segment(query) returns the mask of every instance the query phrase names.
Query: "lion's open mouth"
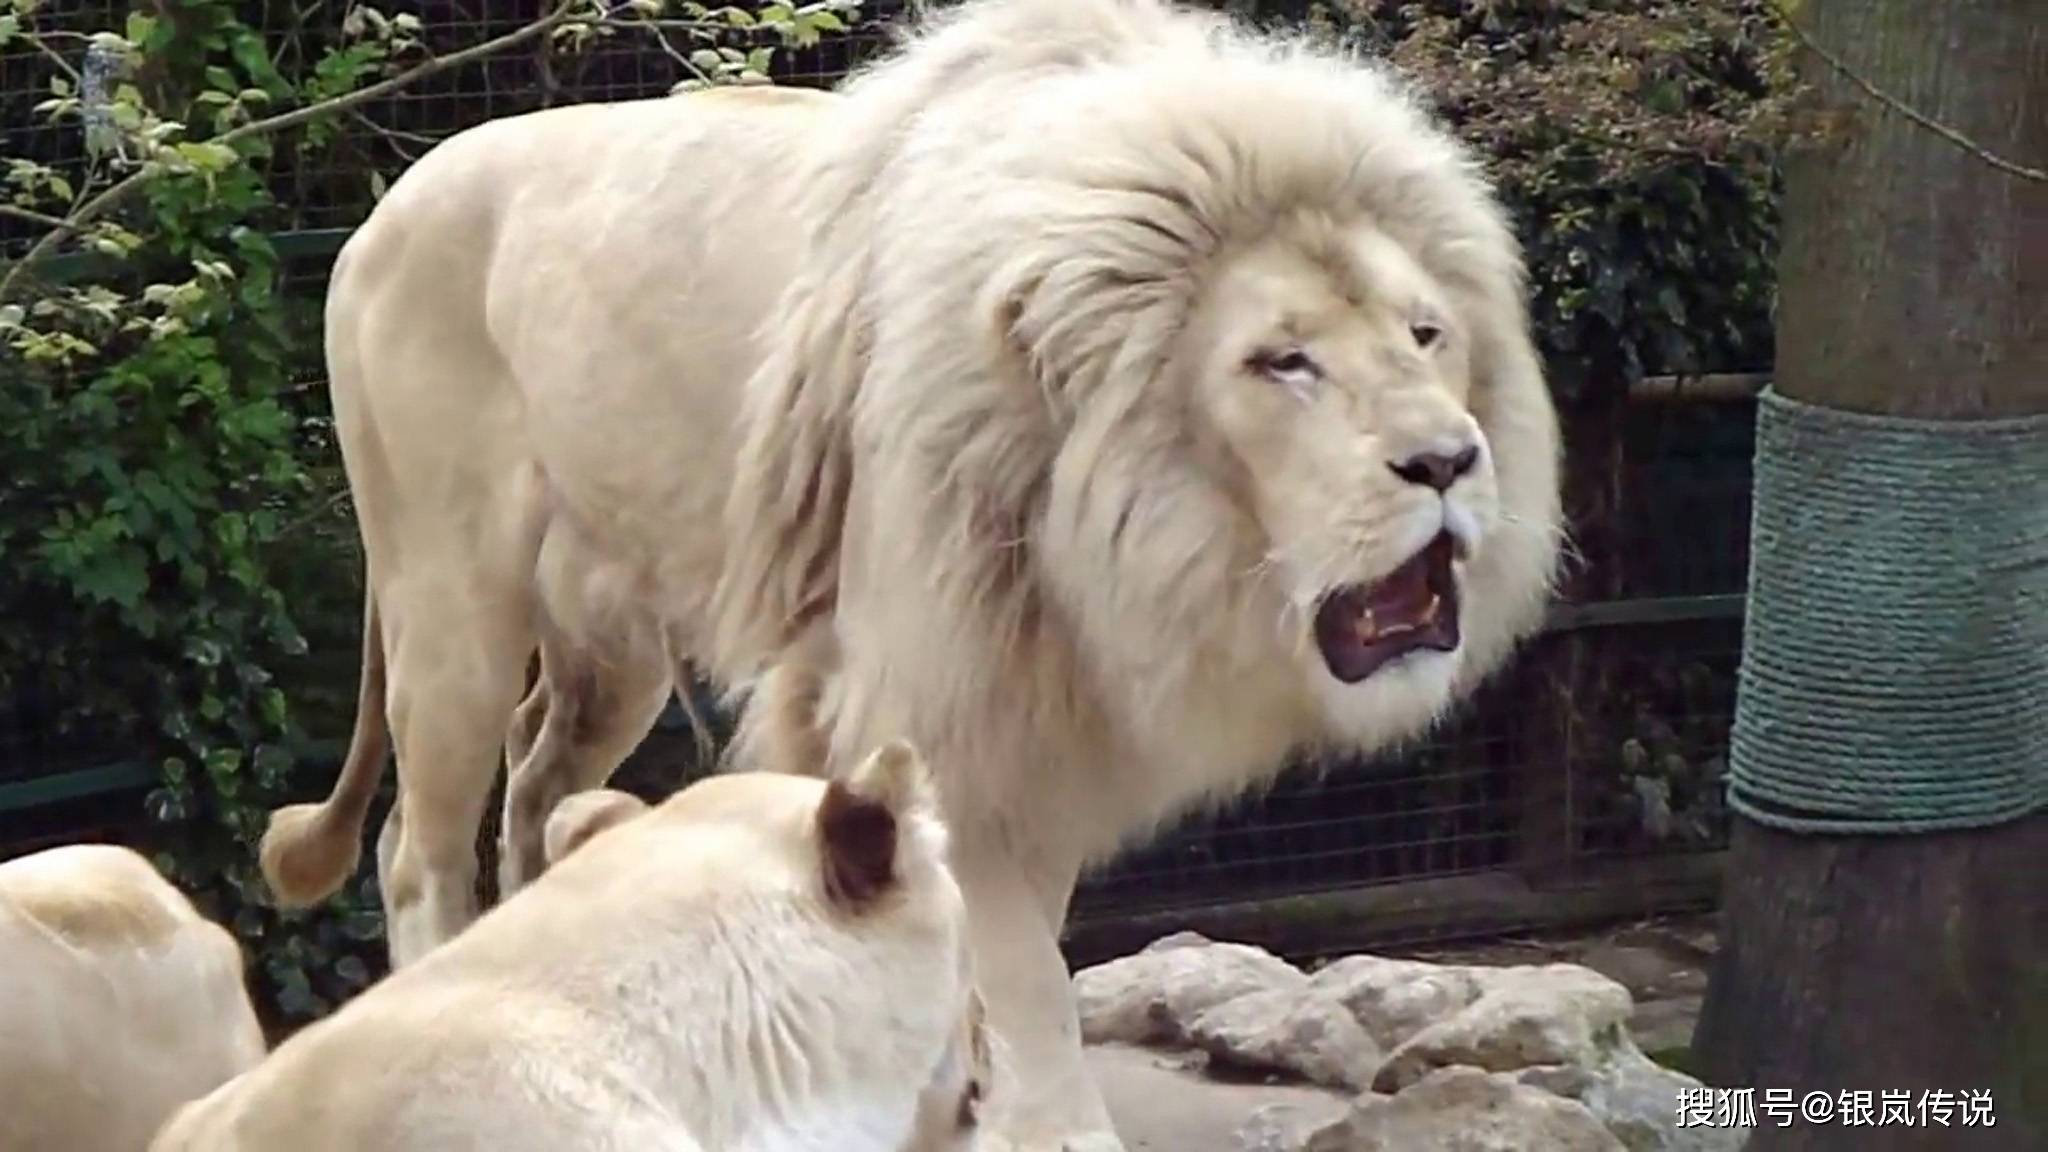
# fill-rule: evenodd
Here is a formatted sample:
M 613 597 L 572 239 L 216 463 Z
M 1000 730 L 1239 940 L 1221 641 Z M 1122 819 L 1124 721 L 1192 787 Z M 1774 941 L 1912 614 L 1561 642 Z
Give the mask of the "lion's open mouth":
M 1318 609 L 1313 626 L 1318 647 L 1330 674 L 1345 684 L 1358 683 L 1392 661 L 1418 650 L 1454 651 L 1460 643 L 1458 596 L 1452 569 L 1454 539 L 1442 532 L 1430 544 L 1375 584 L 1343 586 L 1326 595 Z

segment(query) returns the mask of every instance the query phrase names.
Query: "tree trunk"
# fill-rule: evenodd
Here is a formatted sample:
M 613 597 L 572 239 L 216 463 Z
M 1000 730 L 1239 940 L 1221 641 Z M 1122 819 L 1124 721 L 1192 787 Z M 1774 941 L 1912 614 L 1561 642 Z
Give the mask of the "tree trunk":
M 1815 836 L 1786 834 L 1737 817 L 1724 895 L 1724 935 L 1694 1045 L 1709 1082 L 1764 1090 L 1911 1091 L 1916 1124 L 1863 1127 L 1800 1120 L 1785 1128 L 1764 1114 L 1748 1150 L 2048 1150 L 2048 814 L 1983 830 L 1916 836 Z M 1830 407 L 1941 420 L 2048 413 L 2048 183 L 2015 175 L 1879 102 L 1812 50 L 1802 49 L 1801 72 L 1835 129 L 1827 143 L 1788 156 L 1777 359 L 1777 385 L 1787 396 Z M 2048 169 L 2048 20 L 2040 0 L 1804 0 L 1793 17 L 1813 43 L 1881 91 L 2009 162 Z M 1918 1125 L 1921 1092 L 1991 1090 L 1997 1124 L 1989 1129 Z

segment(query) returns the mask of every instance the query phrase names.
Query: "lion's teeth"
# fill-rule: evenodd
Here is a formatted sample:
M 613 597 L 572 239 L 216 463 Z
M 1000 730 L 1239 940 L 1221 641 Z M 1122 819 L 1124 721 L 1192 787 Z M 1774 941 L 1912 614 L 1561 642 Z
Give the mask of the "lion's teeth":
M 1353 634 L 1359 642 L 1370 644 L 1418 631 L 1435 623 L 1443 609 L 1442 596 L 1432 593 L 1414 621 L 1395 621 L 1382 626 L 1373 608 L 1361 608 L 1353 623 Z

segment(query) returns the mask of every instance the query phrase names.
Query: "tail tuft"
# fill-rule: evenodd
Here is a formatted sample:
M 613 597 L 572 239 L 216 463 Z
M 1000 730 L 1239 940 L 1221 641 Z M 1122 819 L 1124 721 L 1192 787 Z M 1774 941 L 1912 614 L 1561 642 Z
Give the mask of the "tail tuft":
M 262 873 L 280 907 L 304 908 L 322 901 L 339 889 L 356 870 L 360 856 L 360 826 L 335 819 L 328 804 L 309 803 L 285 806 L 274 811 L 260 845 L 259 858 Z

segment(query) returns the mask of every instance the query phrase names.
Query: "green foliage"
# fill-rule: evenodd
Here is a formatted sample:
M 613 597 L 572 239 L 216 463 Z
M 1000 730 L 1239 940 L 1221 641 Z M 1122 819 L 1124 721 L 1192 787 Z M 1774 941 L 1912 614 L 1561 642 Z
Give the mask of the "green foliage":
M 421 62 L 424 30 L 418 18 L 354 5 L 317 50 L 288 53 L 257 30 L 260 6 L 226 0 L 168 0 L 127 18 L 119 32 L 71 26 L 35 0 L 0 0 L 0 45 L 11 75 L 39 66 L 50 95 L 35 109 L 48 125 L 0 168 L 0 534 L 0 595 L 12 625 L 0 634 L 0 738 L 21 748 L 64 748 L 84 760 L 147 758 L 161 770 L 148 802 L 162 869 L 242 940 L 252 958 L 257 999 L 285 1026 L 316 1016 L 369 983 L 382 964 L 382 925 L 370 877 L 310 913 L 272 909 L 254 860 L 269 808 L 326 790 L 334 758 L 308 759 L 307 708 L 323 731 L 344 731 L 354 694 L 358 563 L 322 391 L 301 381 L 318 362 L 317 296 L 293 284 L 268 235 L 288 218 L 269 190 L 276 172 L 335 143 L 351 96 Z M 652 0 L 612 9 L 577 0 L 544 27 L 560 50 L 625 32 L 656 38 L 691 83 L 759 83 L 778 43 L 808 44 L 841 27 L 848 3 L 672 11 Z M 68 135 L 83 149 L 47 146 Z
M 664 0 L 627 0 L 606 20 L 571 20 L 552 33 L 557 44 L 575 51 L 620 35 L 643 33 L 687 74 L 671 91 L 682 92 L 720 83 L 765 84 L 778 46 L 805 49 L 816 46 L 826 35 L 849 30 L 843 15 L 851 13 L 857 5 L 849 0 L 821 0 L 808 4 L 770 3 L 753 11 L 735 6 L 710 7 L 690 0 L 671 5 Z
M 1483 155 L 1517 226 L 1532 273 L 1532 317 L 1561 399 L 1626 385 L 1646 373 L 1752 369 L 1770 363 L 1777 215 L 1776 148 L 1788 130 L 1789 44 L 1767 0 L 1338 0 L 1332 9 L 1315 5 L 1309 16 L 1370 52 L 1388 56 Z
M 83 130 L 89 163 L 62 168 L 25 157 L 8 158 L 10 205 L 63 220 L 118 181 L 144 173 L 123 207 L 79 227 L 54 269 L 9 265 L 0 322 L 0 475 L 0 598 L 33 624 L 0 634 L 0 692 L 16 706 L 17 740 L 127 758 L 144 751 L 162 770 L 148 807 L 161 826 L 159 866 L 261 955 L 259 985 L 289 1016 L 311 1012 L 362 987 L 378 929 L 360 890 L 313 916 L 281 917 L 267 907 L 252 855 L 268 806 L 310 789 L 285 685 L 308 651 L 298 621 L 331 591 L 296 588 L 280 574 L 311 561 L 299 523 L 327 494 L 299 454 L 300 422 L 286 365 L 294 351 L 281 294 L 281 264 L 264 230 L 274 215 L 262 168 L 271 147 L 261 136 L 224 144 L 215 137 L 292 94 L 230 4 L 188 0 L 87 39 L 100 54 L 52 71 L 44 114 L 60 129 Z M 16 36 L 37 37 L 36 11 L 17 2 L 10 14 Z M 45 41 L 59 56 L 75 39 Z
M 382 965 L 375 882 L 365 877 L 320 910 L 285 915 L 269 907 L 252 851 L 269 807 L 325 790 L 333 757 L 310 758 L 307 731 L 345 731 L 356 669 L 356 548 L 317 374 L 318 296 L 297 285 L 267 236 L 291 216 L 271 195 L 281 176 L 339 149 L 360 126 L 347 102 L 370 86 L 459 51 L 414 17 L 356 4 L 318 30 L 284 0 L 163 0 L 107 29 L 73 27 L 80 17 L 38 0 L 0 0 L 0 45 L 11 77 L 38 74 L 45 132 L 13 134 L 0 166 L 0 504 L 0 600 L 14 625 L 0 634 L 0 708 L 18 745 L 69 748 L 85 759 L 149 758 L 162 772 L 149 803 L 168 871 L 251 949 L 259 997 L 284 1024 L 311 1018 L 363 986 Z M 1565 397 L 1655 371 L 1753 366 L 1768 359 L 1776 189 L 1771 145 L 1782 123 L 1782 64 L 1764 0 L 1342 0 L 1337 9 L 1270 1 L 1248 5 L 1262 14 L 1312 19 L 1397 61 L 1487 157 L 1529 251 L 1539 335 Z M 680 87 L 764 82 L 777 53 L 841 33 L 853 7 L 846 0 L 719 7 L 673 0 L 568 0 L 534 42 L 557 54 L 579 54 L 626 37 L 671 62 Z M 1691 738 L 1655 731 L 1620 749 L 1629 780 L 1666 761 Z M 374 191 L 396 172 L 366 172 Z

